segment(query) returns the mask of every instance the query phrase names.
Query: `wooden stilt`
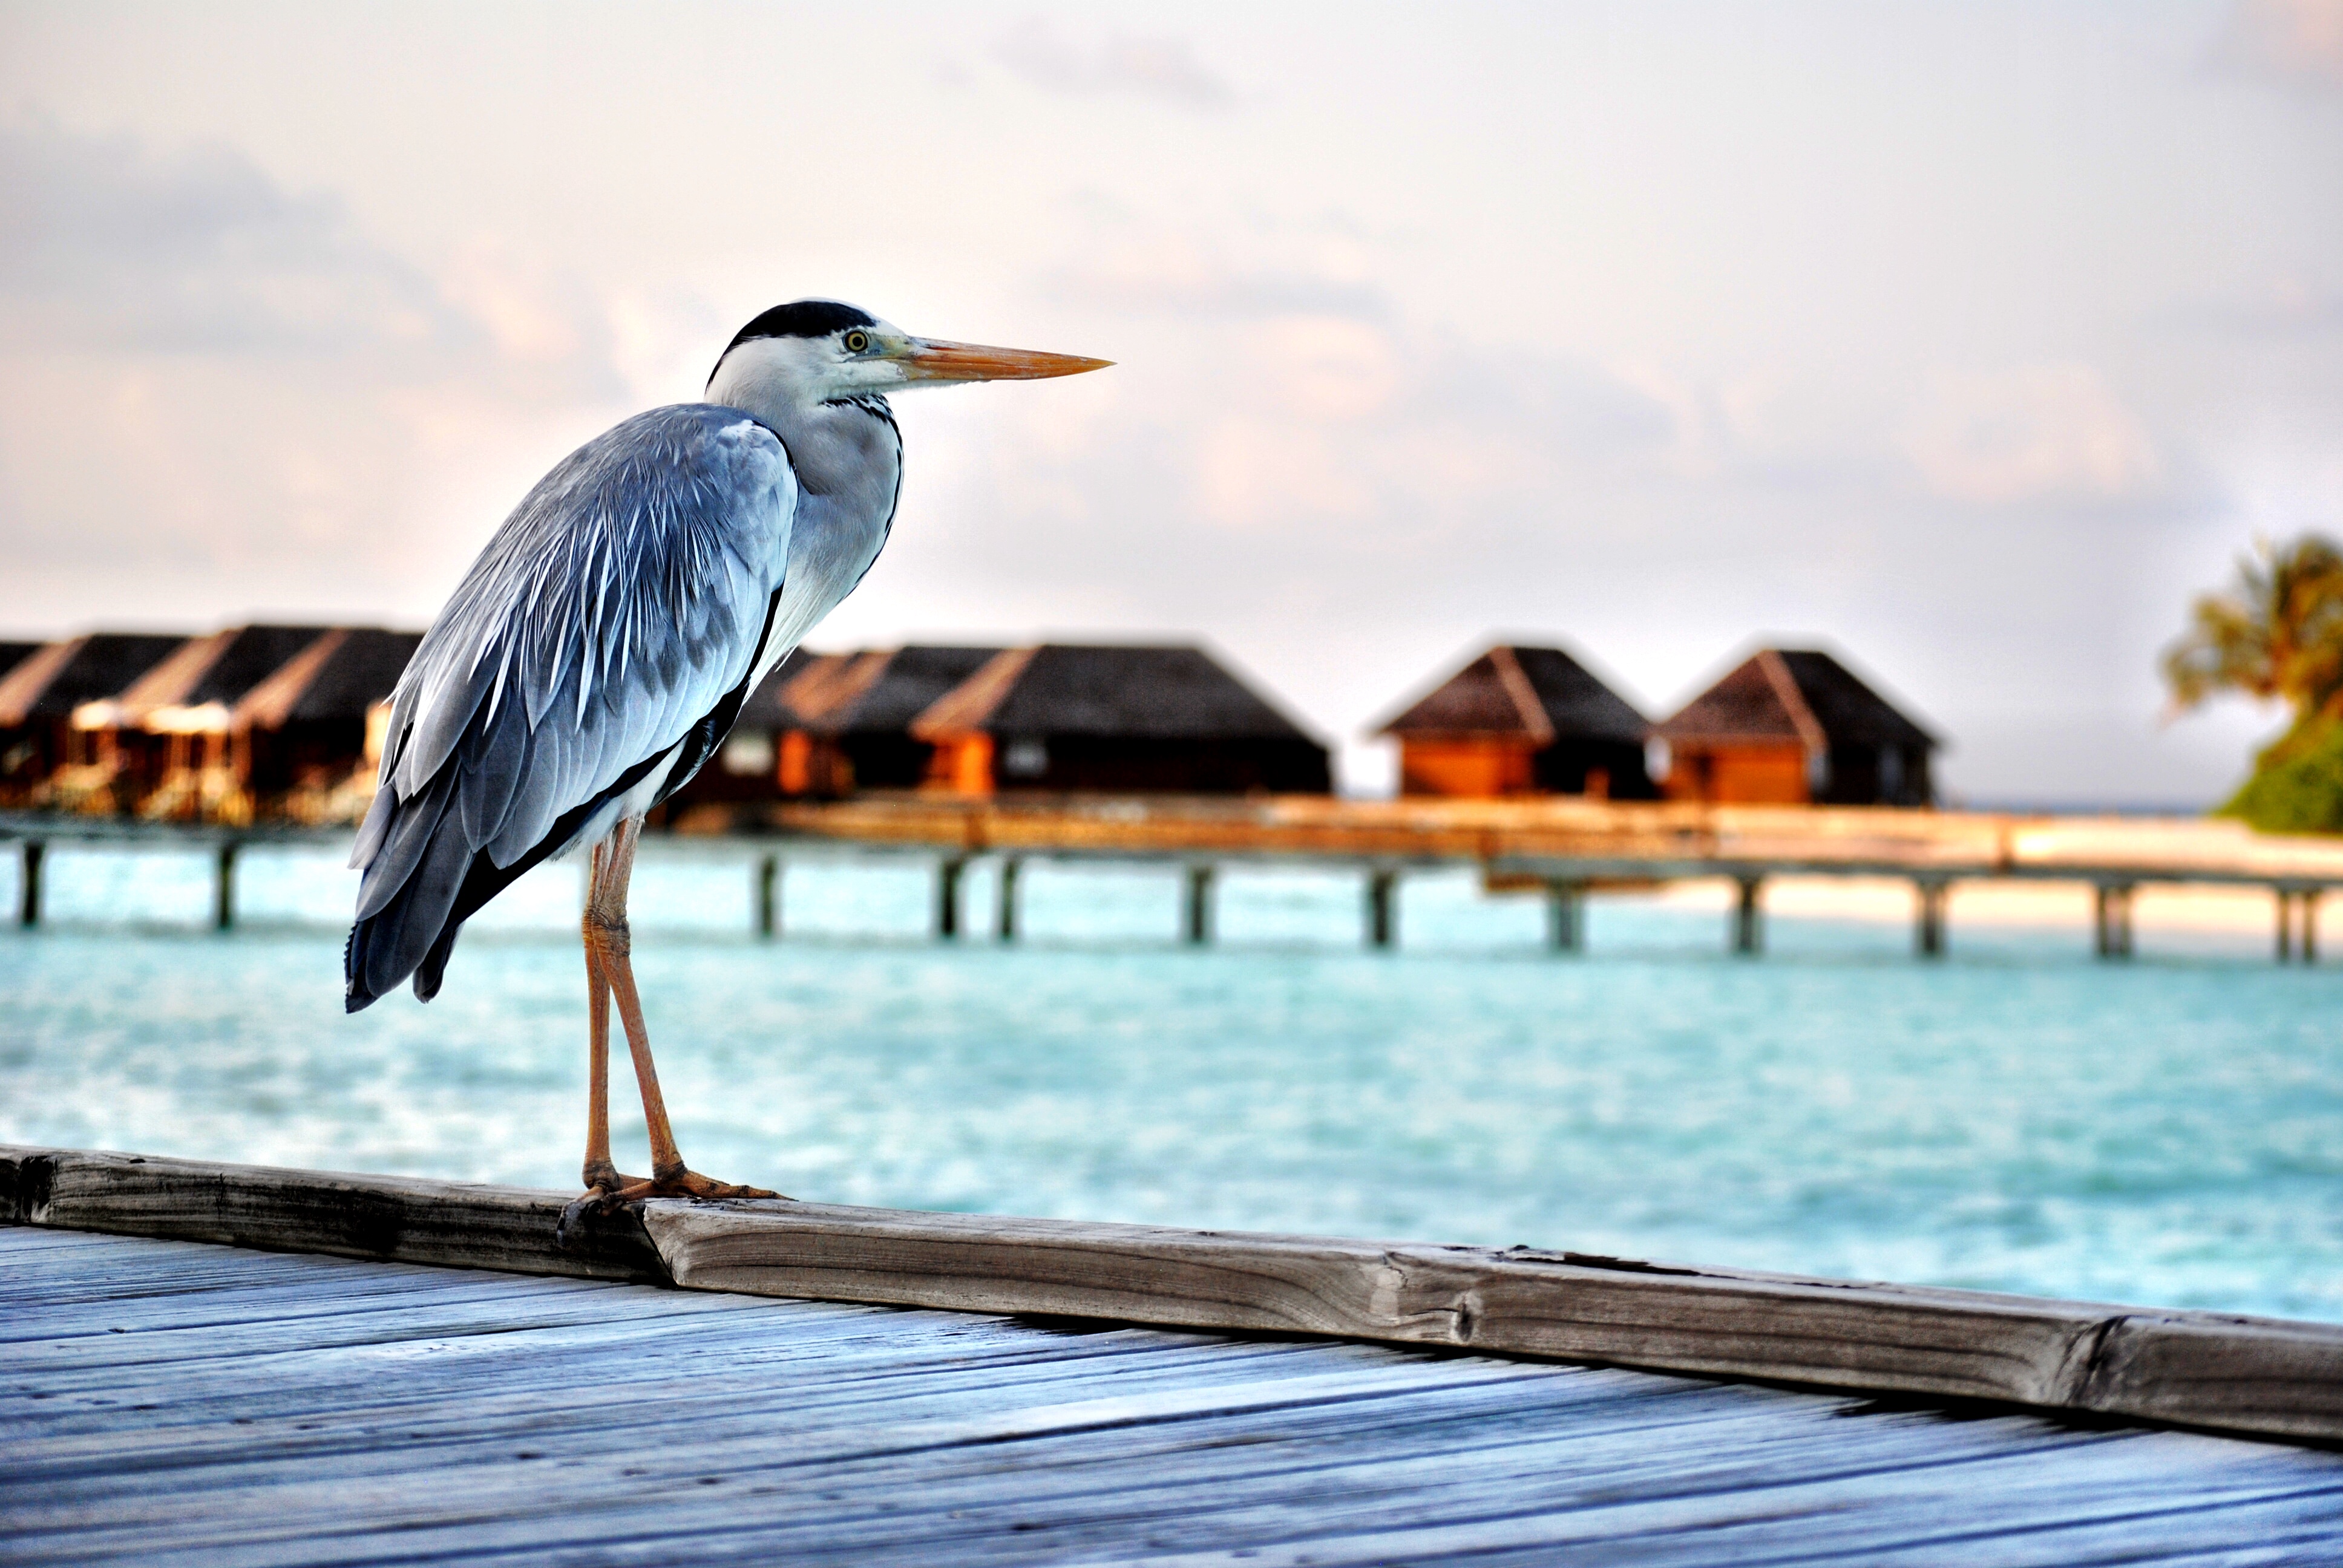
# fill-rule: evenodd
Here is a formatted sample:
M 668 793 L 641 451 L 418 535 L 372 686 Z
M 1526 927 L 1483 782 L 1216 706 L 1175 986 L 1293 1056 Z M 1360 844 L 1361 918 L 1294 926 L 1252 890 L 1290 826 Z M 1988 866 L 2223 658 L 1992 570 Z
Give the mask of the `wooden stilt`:
M 935 924 L 936 935 L 940 940 L 955 940 L 960 935 L 960 885 L 966 864 L 964 858 L 955 856 L 942 859 L 938 862 L 936 889 Z
M 1018 937 L 1019 882 L 1021 870 L 1021 859 L 1008 856 L 1001 861 L 997 891 L 996 936 L 1000 942 L 1011 942 Z
M 2097 885 L 2095 896 L 2095 950 L 2101 959 L 2128 959 L 2133 953 L 2132 915 L 2133 885 L 2128 883 L 2105 883 Z
M 1948 898 L 1948 883 L 1934 879 L 1922 879 L 1915 883 L 1918 901 L 1915 951 L 1923 958 L 1940 958 L 1946 951 L 1946 919 Z
M 756 933 L 760 939 L 769 940 L 778 938 L 780 927 L 780 887 L 781 863 L 779 855 L 766 853 L 757 860 L 755 870 Z
M 1733 952 L 1742 955 L 1755 955 L 1762 951 L 1762 926 L 1760 895 L 1762 879 L 1752 877 L 1736 878 L 1737 897 L 1733 917 L 1732 934 Z
M 226 839 L 219 845 L 216 861 L 214 924 L 216 930 L 226 931 L 234 928 L 236 917 L 236 863 L 240 846 L 236 840 Z
M 1584 884 L 1564 879 L 1552 879 L 1546 885 L 1547 945 L 1553 951 L 1573 953 L 1584 950 Z
M 1387 949 L 1393 945 L 1396 933 L 1396 891 L 1398 873 L 1394 869 L 1378 868 L 1370 871 L 1366 886 L 1366 939 L 1369 946 L 1377 949 Z
M 1184 909 L 1184 938 L 1189 945 L 1203 945 L 1211 941 L 1212 934 L 1214 866 L 1205 862 L 1186 867 Z
M 28 839 L 21 846 L 21 876 L 18 922 L 21 927 L 30 929 L 38 926 L 42 912 L 45 846 L 42 841 Z

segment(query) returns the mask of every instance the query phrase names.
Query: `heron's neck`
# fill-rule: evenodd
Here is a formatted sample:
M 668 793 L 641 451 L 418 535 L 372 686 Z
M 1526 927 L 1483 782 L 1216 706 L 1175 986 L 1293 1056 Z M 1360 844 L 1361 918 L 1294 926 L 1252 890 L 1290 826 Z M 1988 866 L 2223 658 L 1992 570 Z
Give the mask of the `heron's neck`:
M 776 433 L 785 444 L 801 490 L 809 496 L 831 497 L 846 503 L 867 490 L 874 500 L 883 494 L 890 508 L 900 461 L 900 437 L 885 400 L 874 395 L 852 400 L 809 403 L 790 397 L 756 397 L 759 387 L 710 387 L 710 400 L 743 409 Z

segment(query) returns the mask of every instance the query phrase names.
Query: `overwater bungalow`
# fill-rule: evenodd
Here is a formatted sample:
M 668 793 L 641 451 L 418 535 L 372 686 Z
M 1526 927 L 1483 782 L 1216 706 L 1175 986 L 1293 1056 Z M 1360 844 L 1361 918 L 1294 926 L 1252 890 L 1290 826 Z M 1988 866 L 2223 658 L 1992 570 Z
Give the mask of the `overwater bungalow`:
M 119 693 L 189 640 L 183 634 L 94 633 L 43 644 L 0 677 L 0 806 L 78 808 L 89 802 L 91 789 L 101 791 L 96 809 L 110 809 L 110 797 L 102 795 L 112 773 L 95 769 L 97 759 L 87 738 L 77 736 L 72 726 L 73 713 L 85 703 Z
M 779 784 L 784 795 L 842 796 L 859 789 L 914 789 L 926 780 L 935 747 L 910 733 L 912 722 L 1003 651 L 999 646 L 917 645 L 832 657 L 805 670 L 786 690 L 798 723 L 783 736 L 779 759 Z
M 126 688 L 82 704 L 73 711 L 74 745 L 89 756 L 87 777 L 76 781 L 86 809 L 132 811 L 153 819 L 208 819 L 231 802 L 235 788 L 228 739 L 234 709 L 255 688 L 336 628 L 324 626 L 249 625 L 185 641 Z
M 1568 652 L 1559 648 L 1500 644 L 1476 657 L 1374 731 L 1399 742 L 1401 793 L 1404 795 L 1480 798 L 1539 794 L 1577 794 L 1594 798 L 1650 799 L 1656 794 L 1644 761 L 1649 720 Z
M 1940 742 L 1933 733 L 1896 708 L 1828 651 L 1767 648 L 1752 654 L 1652 732 L 1667 746 L 1670 762 L 1663 786 L 1667 798 L 1720 803 L 1927 806 L 1933 802 L 1931 756 Z
M 380 740 L 369 744 L 369 716 L 390 697 L 422 635 L 368 628 L 338 628 L 327 632 L 243 695 L 228 714 L 224 779 L 198 787 L 198 795 L 214 801 L 208 814 L 214 820 L 251 821 L 258 815 L 314 823 L 357 819 L 372 798 Z
M 1191 646 L 1051 645 L 1001 650 L 919 715 L 910 727 L 910 737 L 931 747 L 923 783 L 929 789 L 978 796 L 1005 791 L 1109 791 L 1131 793 L 1329 793 L 1329 750 L 1202 649 Z

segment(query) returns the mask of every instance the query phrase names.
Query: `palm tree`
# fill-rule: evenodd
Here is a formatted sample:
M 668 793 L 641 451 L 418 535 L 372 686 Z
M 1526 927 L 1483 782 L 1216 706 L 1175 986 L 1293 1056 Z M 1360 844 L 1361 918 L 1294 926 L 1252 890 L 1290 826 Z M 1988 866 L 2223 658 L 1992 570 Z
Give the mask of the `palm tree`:
M 2263 700 L 2285 700 L 2293 709 L 2298 728 L 2316 717 L 2343 717 L 2343 547 L 2318 534 L 2307 534 L 2283 547 L 2259 539 L 2254 554 L 2239 558 L 2235 584 L 2226 591 L 2200 596 L 2193 605 L 2190 628 L 2163 653 L 2163 669 L 2176 711 L 2193 709 L 2217 693 L 2235 691 Z

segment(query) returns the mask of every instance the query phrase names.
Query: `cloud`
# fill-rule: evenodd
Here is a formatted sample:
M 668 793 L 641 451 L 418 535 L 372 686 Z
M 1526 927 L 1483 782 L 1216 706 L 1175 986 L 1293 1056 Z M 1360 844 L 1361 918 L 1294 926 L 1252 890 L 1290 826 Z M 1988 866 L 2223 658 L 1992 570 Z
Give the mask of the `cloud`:
M 0 208 L 12 215 L 0 238 L 0 340 L 17 347 L 177 352 L 332 352 L 362 346 L 446 351 L 470 346 L 475 327 L 420 270 L 365 238 L 332 196 L 287 194 L 246 157 L 226 147 L 206 145 L 157 156 L 127 137 L 85 136 L 38 122 L 0 126 Z
M 0 541 L 20 570 L 0 588 L 0 614 L 44 627 L 58 603 L 105 604 L 110 615 L 186 624 L 191 600 L 280 613 L 420 614 L 527 484 L 580 438 L 645 400 L 639 388 L 689 387 L 718 332 L 706 304 L 685 290 L 613 292 L 499 242 L 479 239 L 435 267 L 414 261 L 369 234 L 333 194 L 291 192 L 241 152 L 219 145 L 157 148 L 128 137 L 87 136 L 41 120 L 0 124 Z
M 2251 337 L 2298 340 L 2343 328 L 2343 286 L 2289 273 L 2254 287 L 2230 290 L 2221 295 L 2179 304 L 2168 314 L 2177 325 Z
M 1942 378 L 1905 426 L 1899 445 L 1935 491 L 1957 499 L 1995 505 L 2042 498 L 2116 498 L 2143 494 L 2160 480 L 2163 467 L 2144 427 L 2091 367 L 2066 362 Z
M 1482 340 L 1455 324 L 1400 308 L 1387 276 L 1391 253 L 1338 211 L 1302 218 L 1209 206 L 1151 222 L 1135 218 L 1119 203 L 1099 197 L 1081 204 L 1083 221 L 1038 288 L 1051 308 L 1087 314 L 1116 334 L 1146 388 L 1146 417 L 1101 422 L 1071 444 L 1051 426 L 1010 437 L 991 460 L 1024 494 L 1096 498 L 1145 495 L 1157 538 L 1245 531 L 1272 553 L 1291 548 L 1296 572 L 1322 573 L 1328 542 L 1373 553 L 1492 535 L 1588 477 L 1653 468 L 1680 434 L 1674 411 L 1595 361 L 1549 347 Z
M 630 354 L 648 317 L 698 317 L 693 301 L 605 298 L 576 277 L 488 242 L 476 244 L 434 272 L 367 235 L 334 194 L 289 192 L 240 151 L 213 143 L 157 151 L 130 137 L 81 135 L 43 121 L 0 125 L 0 207 L 11 220 L 0 232 L 0 351 L 127 356 L 230 357 L 346 362 L 355 380 L 410 386 L 460 379 L 520 397 L 556 401 L 624 397 Z
M 2208 57 L 2216 69 L 2273 80 L 2293 86 L 2331 91 L 2343 87 L 2343 0 L 2236 0 L 2225 25 L 2211 45 Z
M 1191 42 L 1172 36 L 1139 36 L 1112 32 L 1089 48 L 1066 42 L 1045 20 L 1033 16 L 1001 36 L 992 51 L 1001 64 L 1029 84 L 1049 91 L 1069 94 L 1121 93 L 1161 99 L 1192 108 L 1212 109 L 1229 104 L 1235 96 L 1225 82 L 1197 60 Z

